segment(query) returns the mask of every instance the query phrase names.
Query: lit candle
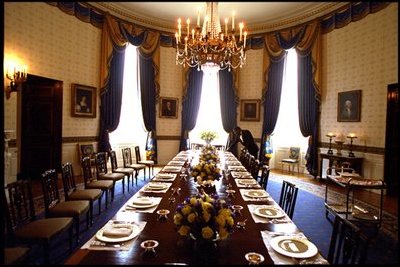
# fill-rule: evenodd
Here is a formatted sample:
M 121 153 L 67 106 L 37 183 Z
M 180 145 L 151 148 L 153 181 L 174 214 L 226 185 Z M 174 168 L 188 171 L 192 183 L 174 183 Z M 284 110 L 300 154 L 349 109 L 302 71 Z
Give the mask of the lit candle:
M 195 31 L 196 30 L 192 29 L 192 38 L 194 42 L 194 37 Z
M 224 39 L 224 34 L 222 32 L 221 37 L 222 42 Z
M 225 18 L 225 34 L 227 37 L 227 30 L 228 18 Z
M 179 41 L 178 36 L 178 32 L 176 32 L 175 35 L 176 40 L 176 44 L 178 44 Z
M 181 35 L 181 18 L 178 18 L 178 36 L 180 39 Z
M 200 26 L 200 10 L 198 7 L 197 12 L 197 26 Z
M 244 34 L 244 49 L 246 47 L 246 43 L 247 31 L 245 31 Z
M 232 31 L 234 31 L 234 17 L 235 13 L 233 10 L 232 15 Z
M 329 137 L 336 137 L 336 135 L 334 133 L 330 132 L 326 135 Z
M 239 23 L 240 34 L 239 41 L 240 43 L 242 40 L 242 31 L 244 26 L 242 21 L 241 23 Z
M 357 138 L 355 133 L 349 133 L 347 137 L 350 138 Z
M 190 32 L 190 19 L 188 18 L 186 22 L 187 22 L 187 36 L 189 36 Z
M 188 38 L 186 36 L 185 38 L 185 53 L 187 56 L 187 42 Z

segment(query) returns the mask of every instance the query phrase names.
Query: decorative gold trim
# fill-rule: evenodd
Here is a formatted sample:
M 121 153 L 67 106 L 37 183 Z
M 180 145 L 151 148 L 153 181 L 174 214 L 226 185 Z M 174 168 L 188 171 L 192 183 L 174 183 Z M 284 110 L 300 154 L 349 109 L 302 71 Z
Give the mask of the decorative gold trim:
M 161 135 L 157 135 L 157 140 L 171 140 L 169 141 L 176 140 L 180 140 L 181 137 L 179 136 L 173 136 Z

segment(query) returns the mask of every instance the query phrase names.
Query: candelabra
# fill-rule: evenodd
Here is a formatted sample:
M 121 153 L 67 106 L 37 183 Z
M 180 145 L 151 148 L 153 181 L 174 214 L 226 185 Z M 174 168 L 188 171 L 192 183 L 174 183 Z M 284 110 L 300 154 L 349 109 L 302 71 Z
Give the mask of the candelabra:
M 350 139 L 349 153 L 349 157 L 355 157 L 354 153 L 352 152 L 353 144 L 353 139 L 357 138 L 357 136 L 355 134 L 351 133 L 346 137 Z
M 329 133 L 325 136 L 329 137 L 329 148 L 327 153 L 329 154 L 333 154 L 332 147 L 332 138 L 335 137 L 336 137 L 336 135 L 332 133 Z

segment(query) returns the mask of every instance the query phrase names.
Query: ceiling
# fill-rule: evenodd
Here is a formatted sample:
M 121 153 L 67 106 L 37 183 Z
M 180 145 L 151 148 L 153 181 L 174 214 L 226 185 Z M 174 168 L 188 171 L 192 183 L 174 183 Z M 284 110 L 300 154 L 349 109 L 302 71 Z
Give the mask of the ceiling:
M 244 21 L 249 34 L 253 34 L 267 32 L 284 28 L 309 21 L 315 18 L 323 16 L 348 4 L 350 2 L 218 2 L 219 15 L 221 22 L 227 17 L 231 17 L 232 11 L 235 11 L 235 21 L 239 22 Z M 180 16 L 184 22 L 188 17 L 192 21 L 197 20 L 197 11 L 200 7 L 201 12 L 202 22 L 204 17 L 206 6 L 206 2 L 87 2 L 91 5 L 127 21 L 143 26 L 171 33 L 176 32 L 177 20 Z

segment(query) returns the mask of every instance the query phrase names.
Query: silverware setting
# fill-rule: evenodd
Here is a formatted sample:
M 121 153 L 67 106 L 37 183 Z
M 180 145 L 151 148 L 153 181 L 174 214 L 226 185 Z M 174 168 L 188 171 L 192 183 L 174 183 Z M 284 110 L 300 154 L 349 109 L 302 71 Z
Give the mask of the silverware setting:
M 125 243 L 108 243 L 95 240 L 91 242 L 90 247 L 109 247 L 118 248 L 125 245 L 123 244 Z

